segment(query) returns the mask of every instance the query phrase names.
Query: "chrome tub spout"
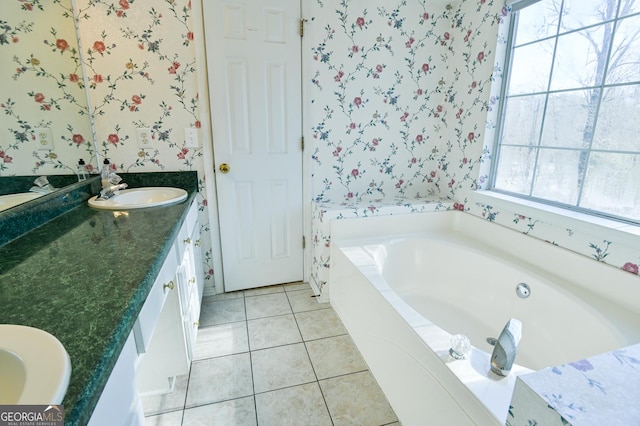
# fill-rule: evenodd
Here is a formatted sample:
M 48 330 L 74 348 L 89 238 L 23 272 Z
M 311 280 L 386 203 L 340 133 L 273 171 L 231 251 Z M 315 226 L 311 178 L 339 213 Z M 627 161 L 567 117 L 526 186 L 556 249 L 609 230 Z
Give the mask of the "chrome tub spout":
M 507 376 L 511 370 L 516 356 L 522 332 L 522 323 L 519 319 L 512 318 L 505 325 L 496 342 L 491 357 L 491 371 L 500 376 Z

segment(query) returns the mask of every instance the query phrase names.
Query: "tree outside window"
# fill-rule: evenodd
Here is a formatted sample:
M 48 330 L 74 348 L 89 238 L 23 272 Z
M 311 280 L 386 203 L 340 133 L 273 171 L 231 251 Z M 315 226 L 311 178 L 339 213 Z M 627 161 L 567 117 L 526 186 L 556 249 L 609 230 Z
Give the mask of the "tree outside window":
M 510 33 L 509 73 L 505 87 L 493 185 L 494 190 L 598 214 L 640 222 L 640 0 L 543 0 L 515 12 Z

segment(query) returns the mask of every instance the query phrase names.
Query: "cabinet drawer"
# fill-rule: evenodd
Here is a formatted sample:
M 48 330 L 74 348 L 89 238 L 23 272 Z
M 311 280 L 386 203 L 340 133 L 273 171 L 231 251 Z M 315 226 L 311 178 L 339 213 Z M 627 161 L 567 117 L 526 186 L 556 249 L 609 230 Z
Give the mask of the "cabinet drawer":
M 169 291 L 178 291 L 177 281 L 175 276 L 177 267 L 176 249 L 172 247 L 156 280 L 133 327 L 133 332 L 135 337 L 136 345 L 139 354 L 145 353 L 147 349 Z

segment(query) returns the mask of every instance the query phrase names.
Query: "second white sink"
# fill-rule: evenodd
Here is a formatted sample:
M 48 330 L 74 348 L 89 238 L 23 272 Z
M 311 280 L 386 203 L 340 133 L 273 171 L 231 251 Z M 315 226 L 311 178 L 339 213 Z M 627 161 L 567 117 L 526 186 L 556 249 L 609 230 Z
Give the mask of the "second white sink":
M 0 405 L 26 404 L 31 405 L 40 405 L 61 404 L 69 383 L 71 371 L 70 358 L 63 346 L 54 336 L 40 329 L 21 325 L 5 324 L 0 324 Z
M 12 194 L 4 195 L 0 196 L 0 211 L 7 209 L 39 197 L 45 194 L 42 193 L 27 192 L 25 193 Z
M 188 194 L 184 189 L 171 187 L 144 187 L 140 188 L 136 188 L 120 190 L 117 195 L 105 200 L 99 199 L 97 195 L 89 199 L 88 204 L 92 207 L 100 209 L 113 210 L 123 210 L 144 208 L 167 205 L 178 203 L 186 199 Z

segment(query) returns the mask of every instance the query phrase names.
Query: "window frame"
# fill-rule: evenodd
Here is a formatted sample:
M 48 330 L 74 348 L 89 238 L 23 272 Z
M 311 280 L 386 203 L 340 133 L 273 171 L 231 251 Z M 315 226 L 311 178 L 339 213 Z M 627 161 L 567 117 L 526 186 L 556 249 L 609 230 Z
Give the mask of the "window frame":
M 617 1 L 617 9 L 615 18 L 567 31 L 561 31 L 557 28 L 554 35 L 533 41 L 528 41 L 519 46 L 524 46 L 538 42 L 545 39 L 553 39 L 554 47 L 547 87 L 544 91 L 519 94 L 507 96 L 513 68 L 513 57 L 520 11 L 542 0 L 523 0 L 512 2 L 507 2 L 511 7 L 507 40 L 504 47 L 505 51 L 503 67 L 504 73 L 500 83 L 500 96 L 497 108 L 497 115 L 498 119 L 492 147 L 493 153 L 489 170 L 487 190 L 495 193 L 522 200 L 527 203 L 537 203 L 549 206 L 554 209 L 558 209 L 604 219 L 635 225 L 640 225 L 640 217 L 635 219 L 580 206 L 585 186 L 585 182 L 590 158 L 593 153 L 603 152 L 615 154 L 629 154 L 636 155 L 640 154 L 640 149 L 634 151 L 593 149 L 594 137 L 589 141 L 589 146 L 581 149 L 553 146 L 546 147 L 541 144 L 544 125 L 547 115 L 547 109 L 550 95 L 577 91 L 592 90 L 599 90 L 596 117 L 596 123 L 600 116 L 600 109 L 605 90 L 613 87 L 632 86 L 640 86 L 640 81 L 606 84 L 611 58 L 610 52 L 606 59 L 605 72 L 601 82 L 593 85 L 567 89 L 551 89 L 551 85 L 557 50 L 558 38 L 562 35 L 575 33 L 602 25 L 607 22 L 612 22 L 614 26 L 609 52 L 614 43 L 619 21 L 640 15 L 639 11 L 622 17 L 618 17 L 621 0 Z M 544 110 L 540 125 L 540 134 L 536 143 L 530 147 L 536 150 L 531 183 L 528 189 L 528 194 L 514 192 L 496 187 L 496 181 L 505 127 L 506 106 L 508 99 L 534 95 L 545 95 Z M 584 174 L 581 178 L 579 192 L 575 205 L 533 196 L 536 180 L 536 173 L 540 156 L 542 150 L 547 148 L 565 150 L 575 152 L 585 151 L 587 156 Z M 503 146 L 525 146 L 508 143 Z M 562 12 L 565 0 L 562 0 Z M 561 25 L 559 18 L 557 26 Z

